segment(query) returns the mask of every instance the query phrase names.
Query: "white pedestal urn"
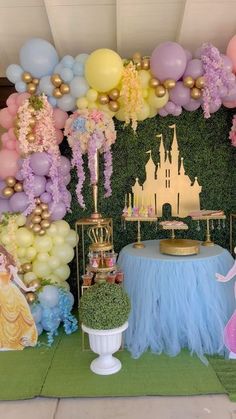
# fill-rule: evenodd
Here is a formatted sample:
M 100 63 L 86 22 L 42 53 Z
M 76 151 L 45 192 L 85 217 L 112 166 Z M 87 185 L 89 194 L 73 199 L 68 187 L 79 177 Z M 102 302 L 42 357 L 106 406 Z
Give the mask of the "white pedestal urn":
M 82 330 L 87 333 L 88 333 L 89 337 L 90 348 L 99 355 L 90 365 L 90 369 L 95 373 L 101 375 L 108 375 L 113 374 L 119 371 L 122 366 L 120 361 L 116 358 L 111 355 L 118 351 L 121 345 L 122 339 L 122 332 L 128 328 L 128 322 L 125 322 L 123 325 L 115 329 L 103 330 L 92 329 L 82 324 Z

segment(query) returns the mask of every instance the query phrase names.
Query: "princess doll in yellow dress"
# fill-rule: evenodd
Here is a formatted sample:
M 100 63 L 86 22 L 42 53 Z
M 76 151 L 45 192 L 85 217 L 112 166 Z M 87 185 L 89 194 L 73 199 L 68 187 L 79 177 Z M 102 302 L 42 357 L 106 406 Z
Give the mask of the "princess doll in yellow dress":
M 36 346 L 38 335 L 34 320 L 30 311 L 29 306 L 24 296 L 18 287 L 19 286 L 24 292 L 35 291 L 35 287 L 26 287 L 17 274 L 17 269 L 12 256 L 8 253 L 4 247 L 0 245 L 0 350 L 21 350 L 28 346 Z

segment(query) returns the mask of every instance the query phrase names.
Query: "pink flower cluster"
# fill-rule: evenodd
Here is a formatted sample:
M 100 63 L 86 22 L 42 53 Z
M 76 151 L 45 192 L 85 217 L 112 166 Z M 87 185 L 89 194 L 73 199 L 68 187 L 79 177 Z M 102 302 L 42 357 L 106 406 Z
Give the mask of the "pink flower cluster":
M 229 139 L 231 140 L 231 144 L 235 147 L 236 147 L 236 116 L 235 114 L 232 121 L 232 125 L 229 135 Z

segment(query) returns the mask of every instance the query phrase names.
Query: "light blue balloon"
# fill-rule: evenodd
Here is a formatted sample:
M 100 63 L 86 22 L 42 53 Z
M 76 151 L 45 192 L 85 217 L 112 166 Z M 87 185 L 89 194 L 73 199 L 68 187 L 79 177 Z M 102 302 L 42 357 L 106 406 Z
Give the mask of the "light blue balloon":
M 69 111 L 73 111 L 76 107 L 76 101 L 74 97 L 69 94 L 66 94 L 61 97 L 63 98 L 58 99 L 57 102 L 57 106 L 61 109 L 67 112 Z
M 84 53 L 77 55 L 75 58 L 75 60 L 84 64 L 85 64 L 85 63 L 89 56 L 89 54 Z
M 44 93 L 49 96 L 52 96 L 54 88 L 54 87 L 51 81 L 51 76 L 45 76 L 40 79 L 39 86 L 38 88 L 40 93 Z
M 34 319 L 35 323 L 40 323 L 42 316 L 42 306 L 41 308 L 40 304 L 33 304 L 35 305 L 31 306 L 31 312 Z
M 21 77 L 23 73 L 23 69 L 18 65 L 16 64 L 12 64 L 8 66 L 6 70 L 6 75 L 9 81 L 10 81 L 15 84 L 17 82 L 21 81 Z
M 58 62 L 58 56 L 56 51 L 53 45 L 46 41 L 42 39 L 38 38 L 32 38 L 24 44 L 20 51 L 20 63 L 24 70 L 30 72 L 33 77 L 41 78 L 41 77 L 52 74 L 54 68 Z
M 50 103 L 52 107 L 56 107 L 57 105 L 57 99 L 55 97 L 51 96 L 48 97 L 48 102 Z
M 86 81 L 84 77 L 77 76 L 71 81 L 70 86 L 70 91 L 71 95 L 77 98 L 85 96 L 89 88 L 89 86 Z
M 37 329 L 38 335 L 42 335 L 41 334 L 43 330 L 42 324 L 40 323 L 36 323 L 36 327 Z
M 59 295 L 58 288 L 55 286 L 51 285 L 48 285 L 44 286 L 42 291 L 39 293 L 38 298 L 43 308 L 45 307 L 50 308 L 57 306 L 59 301 Z
M 74 58 L 70 55 L 66 55 L 62 58 L 61 63 L 61 65 L 62 63 L 64 67 L 72 68 L 74 63 Z
M 15 84 L 15 88 L 17 92 L 22 93 L 26 92 L 27 89 L 26 84 L 25 82 L 21 81 L 20 81 Z
M 72 69 L 74 74 L 75 75 L 79 76 L 83 76 L 84 74 L 84 64 L 81 62 L 75 61 L 75 62 Z
M 59 70 L 58 74 L 60 75 L 64 82 L 68 83 L 72 80 L 74 76 L 73 72 L 70 68 L 66 67 L 65 67 L 60 70 Z
M 63 67 L 63 65 L 61 63 L 60 61 L 60 63 L 56 65 L 53 71 L 53 74 L 58 74 L 59 72 Z
M 43 329 L 49 332 L 53 332 L 57 330 L 60 324 L 60 319 L 56 318 L 46 318 L 42 319 L 42 325 Z

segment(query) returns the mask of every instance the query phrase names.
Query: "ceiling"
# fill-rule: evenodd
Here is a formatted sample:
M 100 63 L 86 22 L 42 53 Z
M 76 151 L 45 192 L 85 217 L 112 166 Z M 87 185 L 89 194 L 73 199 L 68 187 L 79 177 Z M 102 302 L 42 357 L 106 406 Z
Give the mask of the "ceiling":
M 18 52 L 26 40 L 33 37 L 43 38 L 53 43 L 61 57 L 66 54 L 76 55 L 83 52 L 89 53 L 98 48 L 106 47 L 116 50 L 123 58 L 132 56 L 134 52 L 139 51 L 144 55 L 149 55 L 156 45 L 165 41 L 177 41 L 184 47 L 190 49 L 192 52 L 204 42 L 209 41 L 219 48 L 221 52 L 225 52 L 229 40 L 236 32 L 236 0 L 0 0 L 0 77 L 4 77 L 7 66 L 12 63 L 19 63 Z

